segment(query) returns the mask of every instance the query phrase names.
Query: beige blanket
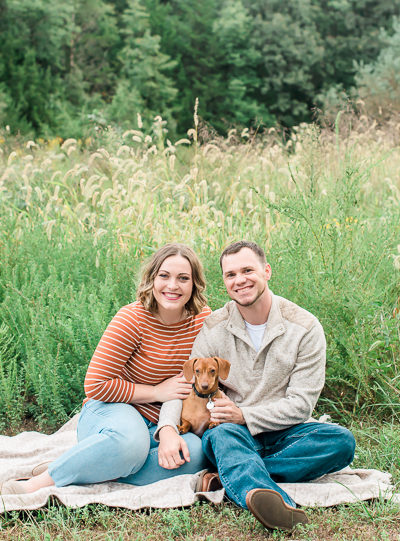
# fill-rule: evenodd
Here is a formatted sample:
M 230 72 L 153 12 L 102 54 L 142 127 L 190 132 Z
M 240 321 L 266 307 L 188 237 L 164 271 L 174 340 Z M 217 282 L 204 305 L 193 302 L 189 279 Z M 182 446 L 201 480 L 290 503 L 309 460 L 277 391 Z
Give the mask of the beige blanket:
M 90 503 L 99 503 L 115 507 L 122 507 L 134 510 L 147 507 L 158 508 L 171 508 L 191 505 L 197 500 L 205 498 L 214 503 L 221 503 L 224 496 L 224 490 L 207 493 L 195 493 L 195 487 L 198 474 L 178 476 L 145 486 L 136 486 L 111 482 L 81 486 L 55 487 L 48 487 L 28 495 L 0 495 L 0 512 L 5 511 L 40 508 L 45 505 L 50 496 L 55 496 L 65 505 L 71 507 L 81 507 Z M 400 504 L 400 494 L 393 494 L 390 474 L 374 470 L 346 468 L 340 472 L 324 476 L 312 482 L 279 485 L 301 506 L 331 506 L 343 503 L 380 497 L 394 499 Z M 43 462 L 53 460 L 76 442 L 76 427 L 78 414 L 51 436 L 35 432 L 24 432 L 14 437 L 0 436 L 0 482 L 14 478 L 29 477 L 33 467 Z

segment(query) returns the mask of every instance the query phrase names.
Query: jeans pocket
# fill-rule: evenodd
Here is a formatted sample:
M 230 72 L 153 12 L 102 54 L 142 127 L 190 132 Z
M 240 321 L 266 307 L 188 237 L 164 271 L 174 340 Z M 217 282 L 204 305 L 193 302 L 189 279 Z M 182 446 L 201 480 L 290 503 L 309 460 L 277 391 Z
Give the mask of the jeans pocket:
M 89 399 L 83 406 L 82 411 L 83 413 L 83 410 L 87 410 L 91 412 L 92 413 L 97 413 L 102 409 L 104 402 L 97 400 L 93 399 Z
M 98 432 L 99 421 L 102 416 L 100 412 L 103 402 L 91 399 L 83 405 L 78 422 L 77 429 L 77 434 L 78 442 L 85 438 L 94 433 Z

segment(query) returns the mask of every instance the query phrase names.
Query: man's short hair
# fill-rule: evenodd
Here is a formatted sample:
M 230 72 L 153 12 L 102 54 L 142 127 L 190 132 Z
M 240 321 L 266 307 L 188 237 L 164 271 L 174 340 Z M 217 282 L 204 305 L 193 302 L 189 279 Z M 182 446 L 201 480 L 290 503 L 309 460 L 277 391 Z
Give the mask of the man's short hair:
M 225 256 L 237 253 L 244 248 L 248 248 L 254 252 L 257 256 L 262 264 L 265 265 L 267 262 L 265 254 L 263 250 L 259 245 L 253 242 L 242 240 L 233 243 L 226 247 L 222 253 L 220 257 L 220 266 L 222 270 L 222 261 Z

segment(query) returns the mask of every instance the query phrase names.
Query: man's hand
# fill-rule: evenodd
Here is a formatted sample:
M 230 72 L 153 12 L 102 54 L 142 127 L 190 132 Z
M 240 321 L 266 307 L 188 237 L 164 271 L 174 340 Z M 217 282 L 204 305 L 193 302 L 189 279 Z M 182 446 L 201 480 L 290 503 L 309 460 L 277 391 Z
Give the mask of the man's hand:
M 226 422 L 244 425 L 245 421 L 241 409 L 234 404 L 225 394 L 223 391 L 221 391 L 222 397 L 213 400 L 214 404 L 214 408 L 210 412 L 210 418 L 211 422 L 215 422 L 222 423 Z
M 176 469 L 186 462 L 190 462 L 190 455 L 189 450 L 185 441 L 181 436 L 177 434 L 173 427 L 169 426 L 164 426 L 159 433 L 160 442 L 158 450 L 158 460 L 160 466 L 166 469 Z

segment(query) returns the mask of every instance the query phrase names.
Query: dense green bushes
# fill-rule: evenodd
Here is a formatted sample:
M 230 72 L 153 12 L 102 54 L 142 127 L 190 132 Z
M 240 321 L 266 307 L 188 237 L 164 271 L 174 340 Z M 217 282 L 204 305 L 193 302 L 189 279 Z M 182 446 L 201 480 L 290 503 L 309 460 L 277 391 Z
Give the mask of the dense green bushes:
M 381 50 L 376 60 L 369 62 L 359 62 L 354 64 L 355 70 L 354 84 L 347 88 L 340 84 L 336 85 L 319 97 L 326 116 L 336 116 L 339 110 L 349 107 L 356 111 L 365 113 L 374 118 L 380 123 L 387 123 L 395 118 L 396 122 L 400 112 L 400 19 L 396 17 L 393 21 L 393 30 L 390 34 L 384 29 L 380 30 L 379 40 L 382 45 Z
M 128 262 L 119 261 L 116 265 L 111 254 L 107 257 L 107 246 L 100 242 L 100 248 L 107 260 L 100 266 L 96 267 L 96 253 L 93 249 L 92 239 L 87 236 L 71 239 L 57 231 L 50 242 L 40 223 L 31 223 L 22 240 L 13 242 L 11 237 L 1 251 L 2 266 L 1 277 L 1 317 L 0 340 L 2 368 L 2 393 L 0 390 L 0 408 L 7 413 L 1 422 L 9 424 L 20 422 L 22 416 L 31 415 L 44 424 L 61 422 L 83 399 L 82 385 L 88 362 L 105 327 L 120 306 L 131 301 L 133 297 L 132 287 L 136 264 L 134 257 Z M 12 223 L 8 222 L 6 229 L 7 233 L 12 233 Z
M 138 112 L 148 129 L 157 114 L 166 119 L 172 136 L 185 133 L 192 123 L 191 117 L 196 97 L 200 100 L 199 117 L 222 133 L 233 127 L 252 127 L 259 130 L 277 123 L 291 126 L 310 119 L 315 108 L 339 89 L 348 93 L 355 84 L 355 75 L 366 72 L 359 66 L 377 63 L 368 80 L 373 79 L 374 93 L 380 101 L 380 63 L 387 65 L 387 59 L 381 55 L 393 33 L 392 18 L 400 15 L 400 5 L 395 2 L 378 2 L 371 0 L 312 1 L 248 0 L 204 0 L 200 3 L 181 0 L 108 0 L 67 2 L 38 0 L 0 0 L 0 126 L 10 125 L 12 133 L 33 133 L 46 136 L 85 137 L 93 127 L 103 128 L 109 125 L 138 128 Z

